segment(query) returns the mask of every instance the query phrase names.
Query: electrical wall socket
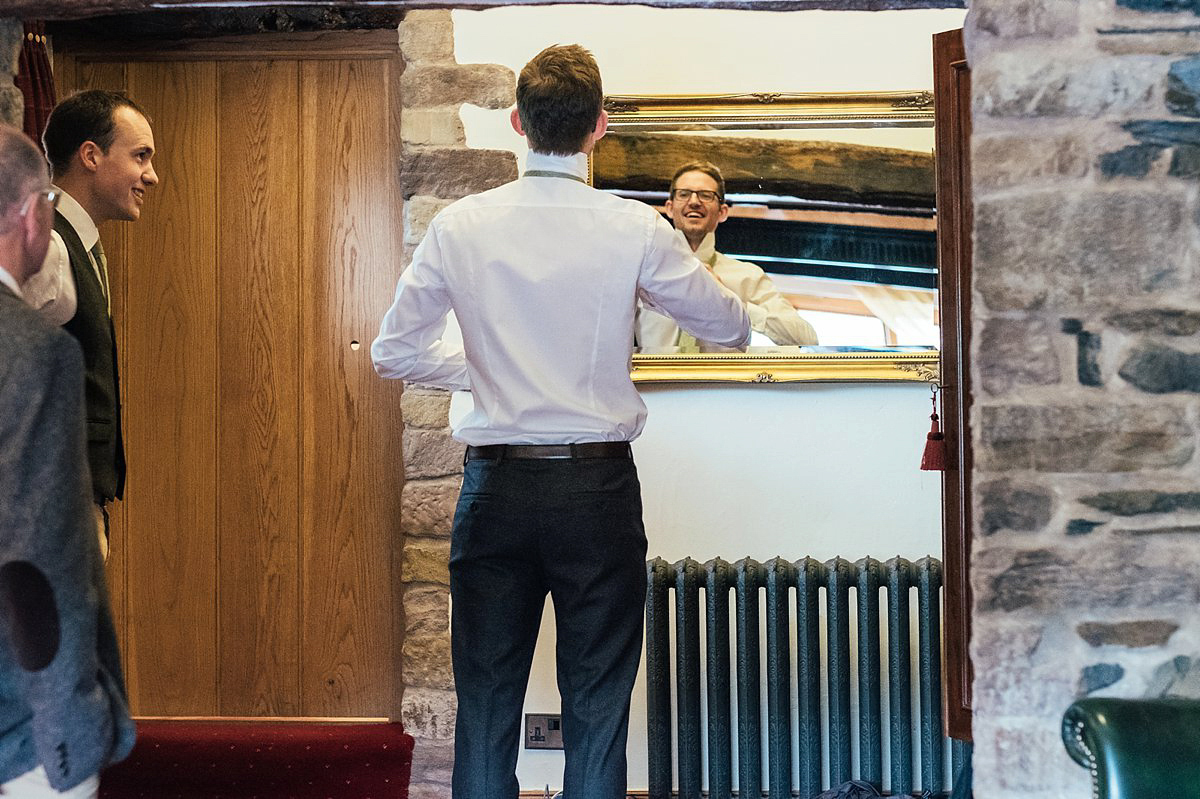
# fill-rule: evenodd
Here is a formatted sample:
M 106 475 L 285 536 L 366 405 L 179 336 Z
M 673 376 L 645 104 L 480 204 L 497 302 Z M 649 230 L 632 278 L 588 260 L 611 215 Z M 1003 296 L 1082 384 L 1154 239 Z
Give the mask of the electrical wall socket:
M 563 742 L 561 724 L 561 716 L 554 714 L 525 714 L 525 749 L 563 749 Z

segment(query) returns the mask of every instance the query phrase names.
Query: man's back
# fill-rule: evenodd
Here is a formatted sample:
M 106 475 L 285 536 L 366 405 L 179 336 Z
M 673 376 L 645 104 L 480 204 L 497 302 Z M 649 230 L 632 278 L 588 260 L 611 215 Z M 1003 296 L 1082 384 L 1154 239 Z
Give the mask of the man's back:
M 637 296 L 674 312 L 685 324 L 711 331 L 714 338 L 741 344 L 736 298 L 716 288 L 666 222 L 649 206 L 598 192 L 581 181 L 587 159 L 530 154 L 531 172 L 543 172 L 456 202 L 436 216 L 403 281 L 422 288 L 421 293 L 454 309 L 463 333 L 466 366 L 457 372 L 433 360 L 412 366 L 419 359 L 389 326 L 400 317 L 435 316 L 436 308 L 403 308 L 400 296 L 385 322 L 374 355 L 383 375 L 394 365 L 410 380 L 472 390 L 475 409 L 455 432 L 467 444 L 626 441 L 637 437 L 645 420 L 645 407 L 628 377 Z M 429 336 L 408 343 L 429 346 Z

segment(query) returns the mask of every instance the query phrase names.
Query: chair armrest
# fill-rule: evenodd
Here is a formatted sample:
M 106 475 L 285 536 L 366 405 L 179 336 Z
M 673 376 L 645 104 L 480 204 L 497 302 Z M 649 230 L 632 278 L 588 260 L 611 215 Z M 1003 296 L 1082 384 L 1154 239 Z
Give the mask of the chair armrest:
M 1068 755 L 1091 772 L 1095 796 L 1101 799 L 1148 799 L 1162 797 L 1200 799 L 1200 700 L 1170 699 L 1132 700 L 1128 699 L 1088 698 L 1073 703 L 1063 716 L 1062 735 Z

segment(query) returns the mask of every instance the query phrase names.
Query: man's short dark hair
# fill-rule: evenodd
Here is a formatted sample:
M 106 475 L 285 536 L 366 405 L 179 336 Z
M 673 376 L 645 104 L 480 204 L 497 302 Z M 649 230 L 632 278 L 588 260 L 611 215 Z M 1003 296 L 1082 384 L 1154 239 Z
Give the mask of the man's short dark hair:
M 55 177 L 67 172 L 76 153 L 86 141 L 93 141 L 103 152 L 107 153 L 115 137 L 115 112 L 122 107 L 128 107 L 148 119 L 148 115 L 132 100 L 122 92 L 96 89 L 79 92 L 60 102 L 52 111 L 42 137 L 43 146 Z
M 25 201 L 29 192 L 43 187 L 30 185 L 35 182 L 44 183 L 46 179 L 46 170 L 45 161 L 34 143 L 22 131 L 6 124 L 0 124 L 0 216 L 4 216 L 16 205 Z
M 694 171 L 700 172 L 712 178 L 717 184 L 717 192 L 721 201 L 724 202 L 726 192 L 725 181 L 719 168 L 713 163 L 706 161 L 693 161 L 685 164 L 678 168 L 671 179 L 670 190 L 672 197 L 677 181 L 683 174 Z
M 603 108 L 603 92 L 599 68 L 591 53 L 580 45 L 555 45 L 545 49 L 526 64 L 519 76 L 516 92 L 518 113 L 531 148 L 537 152 L 558 155 L 570 155 L 580 151 L 589 134 L 593 131 Z

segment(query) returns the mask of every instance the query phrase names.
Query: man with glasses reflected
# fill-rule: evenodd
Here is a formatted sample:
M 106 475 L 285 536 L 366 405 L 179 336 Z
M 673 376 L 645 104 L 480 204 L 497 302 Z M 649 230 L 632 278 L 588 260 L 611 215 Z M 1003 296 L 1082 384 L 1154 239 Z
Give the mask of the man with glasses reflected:
M 94 531 L 91 488 L 85 456 L 84 361 L 77 341 L 28 305 L 23 289 L 42 268 L 60 193 L 49 185 L 45 162 L 33 142 L 17 129 L 0 123 L 0 609 L 0 797 L 95 799 L 100 768 L 125 756 L 134 744 L 134 726 L 129 716 L 99 547 Z
M 63 192 L 54 220 L 54 231 L 43 268 L 26 289 L 26 299 L 49 320 L 62 326 L 78 340 L 83 349 L 86 368 L 87 455 L 92 475 L 96 522 L 103 552 L 107 555 L 108 503 L 122 498 L 126 467 L 123 445 L 118 371 L 107 262 L 97 226 L 109 221 L 137 221 L 148 189 L 159 182 L 152 164 L 154 141 L 148 118 L 136 103 L 120 92 L 89 89 L 66 98 L 51 113 L 42 140 L 57 189 Z
M 816 332 L 797 312 L 758 266 L 728 257 L 715 250 L 715 230 L 729 216 L 729 206 L 725 201 L 725 182 L 718 167 L 706 160 L 683 164 L 674 174 L 665 208 L 679 234 L 683 236 L 698 259 L 706 265 L 710 274 L 742 299 L 751 321 L 752 330 L 764 335 L 776 345 L 814 345 L 818 343 Z M 638 312 L 637 345 L 644 350 L 675 347 L 684 352 L 718 348 L 706 342 L 698 341 L 682 330 L 670 319 L 642 307 Z

